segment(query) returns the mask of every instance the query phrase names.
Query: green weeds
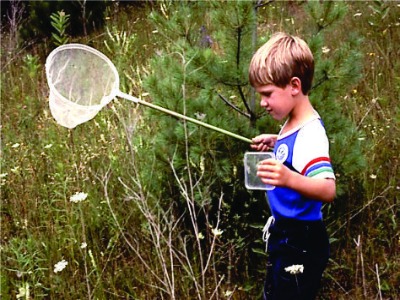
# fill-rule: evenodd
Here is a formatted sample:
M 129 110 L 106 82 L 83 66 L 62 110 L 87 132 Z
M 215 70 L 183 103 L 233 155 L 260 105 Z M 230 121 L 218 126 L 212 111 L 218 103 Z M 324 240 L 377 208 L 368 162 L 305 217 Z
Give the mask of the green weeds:
M 168 173 L 160 172 L 160 157 L 156 157 L 154 149 L 155 128 L 141 108 L 122 100 L 114 100 L 91 121 L 71 130 L 59 127 L 52 118 L 48 106 L 48 90 L 44 72 L 45 57 L 51 50 L 44 42 L 25 49 L 8 49 L 2 42 L 1 91 L 1 165 L 0 176 L 1 198 L 1 251 L 0 294 L 2 299 L 212 299 L 257 298 L 264 276 L 262 254 L 257 256 L 259 236 L 249 229 L 258 227 L 239 213 L 231 215 L 235 204 L 223 201 L 223 192 L 210 185 L 204 185 L 200 175 L 212 165 L 204 166 L 204 154 L 199 152 L 195 160 L 183 155 L 178 164 L 185 172 L 177 173 L 176 156 L 164 157 L 169 168 Z M 348 36 L 349 28 L 363 38 L 360 45 L 354 42 L 348 44 L 363 52 L 362 79 L 348 90 L 341 91 L 337 100 L 343 111 L 355 124 L 355 138 L 362 148 L 367 159 L 366 165 L 352 174 L 353 183 L 343 193 L 350 199 L 324 208 L 332 238 L 332 257 L 324 278 L 320 299 L 396 299 L 399 282 L 399 192 L 400 82 L 399 78 L 400 8 L 396 2 L 376 1 L 367 3 L 349 2 L 346 16 L 340 8 L 336 14 L 344 19 L 344 25 L 325 37 L 326 46 L 332 53 Z M 110 57 L 120 72 L 122 89 L 137 96 L 149 97 L 141 84 L 152 67 L 147 60 L 162 51 L 161 42 L 144 16 L 148 8 L 134 9 L 128 6 L 109 17 L 104 32 L 83 38 Z M 283 29 L 308 28 L 307 18 L 292 18 L 304 14 L 302 4 L 293 2 L 259 10 L 261 16 L 267 16 L 260 29 L 265 33 L 267 26 Z M 62 44 L 69 41 L 65 30 L 68 26 L 68 15 L 52 14 L 55 43 Z M 176 199 L 166 203 L 164 197 L 167 188 L 158 191 L 155 185 L 159 181 L 174 182 Z M 165 1 L 156 7 L 165 17 L 169 17 Z M 255 195 L 247 206 L 265 201 L 262 195 Z M 16 45 L 11 40 L 17 34 L 4 32 L 8 45 Z M 189 126 L 181 132 L 187 142 L 193 129 Z M 351 145 L 348 141 L 339 141 L 344 154 Z M 210 205 L 211 197 L 219 199 L 215 206 Z M 321 27 L 330 20 L 320 20 Z M 181 147 L 187 150 L 190 144 Z M 242 224 L 240 228 L 231 224 Z

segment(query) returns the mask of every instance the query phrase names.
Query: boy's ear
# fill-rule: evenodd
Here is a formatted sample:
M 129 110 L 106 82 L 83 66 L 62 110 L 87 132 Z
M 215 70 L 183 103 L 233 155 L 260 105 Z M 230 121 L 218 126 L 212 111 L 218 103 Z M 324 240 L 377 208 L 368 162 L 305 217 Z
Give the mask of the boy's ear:
M 292 90 L 292 95 L 296 95 L 302 92 L 301 84 L 301 80 L 297 77 L 293 77 L 290 82 L 290 83 Z

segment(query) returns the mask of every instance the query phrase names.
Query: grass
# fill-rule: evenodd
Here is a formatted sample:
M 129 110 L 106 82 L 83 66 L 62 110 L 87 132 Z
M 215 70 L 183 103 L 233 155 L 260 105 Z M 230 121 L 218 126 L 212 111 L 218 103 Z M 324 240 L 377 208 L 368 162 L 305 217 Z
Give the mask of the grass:
M 214 231 L 184 232 L 174 206 L 160 206 L 159 195 L 150 193 L 148 177 L 158 176 L 155 157 L 151 165 L 139 155 L 144 152 L 151 157 L 151 126 L 142 118 L 141 108 L 117 100 L 99 114 L 95 119 L 72 130 L 58 127 L 51 117 L 48 107 L 48 91 L 44 71 L 44 61 L 50 47 L 44 42 L 25 49 L 15 48 L 15 41 L 8 43 L 6 31 L 2 39 L 1 94 L 1 295 L 2 299 L 119 299 L 189 298 L 196 294 L 200 299 L 217 298 L 249 299 L 257 296 L 263 276 L 249 269 L 240 274 L 234 272 L 238 239 L 224 245 Z M 400 282 L 399 229 L 398 221 L 400 192 L 398 151 L 399 143 L 400 98 L 399 7 L 395 2 L 348 2 L 349 10 L 344 26 L 329 40 L 332 50 L 345 36 L 350 28 L 363 36 L 364 72 L 362 81 L 338 99 L 357 127 L 368 161 L 366 169 L 360 170 L 358 180 L 364 183 L 348 192 L 354 204 L 341 210 L 333 205 L 331 209 L 342 213 L 329 220 L 329 229 L 333 238 L 331 262 L 325 274 L 320 299 L 395 299 Z M 146 61 L 161 45 L 154 37 L 145 17 L 147 9 L 134 10 L 127 7 L 108 21 L 108 33 L 102 32 L 80 38 L 76 42 L 90 43 L 111 57 L 119 69 L 123 70 L 121 89 L 136 95 L 142 95 L 141 75 L 149 71 Z M 286 17 L 296 11 L 302 13 L 299 4 L 282 5 L 282 15 L 275 15 L 278 24 L 291 24 Z M 189 189 L 181 185 L 180 193 L 185 194 L 189 212 L 198 213 Z M 77 204 L 70 199 L 78 192 L 87 193 L 87 198 Z M 55 265 L 64 259 L 68 263 L 62 271 L 54 272 Z M 230 271 L 226 272 L 218 263 L 224 260 L 230 260 Z M 133 51 L 140 46 L 147 51 Z

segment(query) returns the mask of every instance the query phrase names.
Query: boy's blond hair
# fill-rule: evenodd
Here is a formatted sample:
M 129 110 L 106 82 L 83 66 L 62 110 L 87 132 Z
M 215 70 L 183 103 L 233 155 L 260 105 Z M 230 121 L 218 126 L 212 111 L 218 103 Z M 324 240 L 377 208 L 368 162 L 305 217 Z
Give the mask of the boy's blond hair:
M 314 59 L 311 51 L 305 41 L 300 38 L 283 33 L 277 33 L 272 36 L 270 40 L 257 50 L 251 61 L 249 71 L 249 79 L 252 86 L 256 86 L 272 84 L 282 88 L 289 84 L 293 77 L 297 77 L 301 80 L 302 94 L 307 95 L 310 91 L 314 73 Z

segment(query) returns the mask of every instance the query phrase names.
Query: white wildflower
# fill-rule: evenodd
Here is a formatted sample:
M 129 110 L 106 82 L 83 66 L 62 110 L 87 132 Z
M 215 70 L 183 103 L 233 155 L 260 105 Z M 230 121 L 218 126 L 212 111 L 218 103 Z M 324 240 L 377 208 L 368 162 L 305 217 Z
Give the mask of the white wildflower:
M 204 239 L 204 237 L 203 233 L 200 232 L 198 235 L 198 239 L 202 239 L 200 240 Z
M 27 219 L 23 219 L 22 222 L 22 227 L 23 229 L 27 229 L 28 225 L 28 220 Z
M 21 145 L 18 143 L 13 144 L 11 147 L 13 148 L 17 148 Z
M 26 282 L 24 286 L 18 288 L 18 294 L 16 296 L 17 299 L 21 299 L 22 298 L 26 299 L 30 299 L 30 286 L 28 282 Z
M 217 228 L 214 228 L 211 230 L 212 232 L 215 236 L 219 236 L 222 235 L 223 231 Z
M 20 167 L 18 166 L 15 167 L 10 169 L 12 173 L 17 174 L 19 171 Z
M 233 295 L 233 291 L 229 290 L 227 290 L 224 295 L 225 297 L 229 297 Z
M 194 114 L 197 119 L 199 120 L 203 120 L 206 116 L 206 114 L 198 112 L 197 112 Z
M 52 144 L 46 144 L 48 145 L 44 146 L 44 149 L 49 149 L 54 145 Z
M 0 173 L 0 178 L 3 178 L 7 177 L 8 173 L 2 173 L 1 175 Z
M 104 143 L 106 144 L 107 142 L 105 138 L 105 135 L 104 134 L 100 134 L 100 140 Z
M 54 273 L 57 273 L 62 271 L 68 264 L 68 262 L 64 259 L 60 261 L 54 265 Z
M 325 53 L 329 53 L 330 51 L 331 50 L 327 47 L 326 46 L 322 47 L 322 52 Z
M 377 175 L 373 174 L 371 174 L 370 177 L 372 179 L 376 179 L 377 177 Z
M 83 192 L 78 192 L 74 194 L 74 195 L 70 197 L 70 201 L 76 203 L 81 202 L 85 200 L 87 198 L 88 194 Z
M 81 249 L 85 249 L 87 247 L 87 243 L 85 242 L 83 242 L 80 247 Z
M 285 271 L 290 273 L 291 274 L 295 275 L 301 273 L 303 273 L 304 269 L 304 266 L 302 265 L 293 265 L 288 267 L 287 268 L 286 266 Z

